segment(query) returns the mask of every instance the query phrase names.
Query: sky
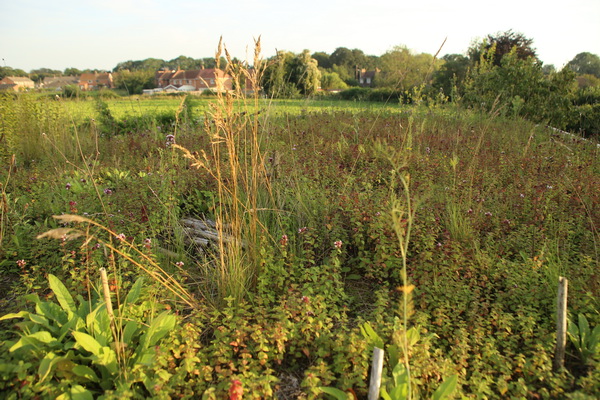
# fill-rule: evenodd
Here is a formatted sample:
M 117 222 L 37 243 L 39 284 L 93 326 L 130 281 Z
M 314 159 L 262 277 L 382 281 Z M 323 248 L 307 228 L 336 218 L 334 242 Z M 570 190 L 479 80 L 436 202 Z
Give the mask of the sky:
M 307 48 L 311 53 L 321 51 L 331 54 L 337 47 L 358 48 L 368 55 L 380 56 L 395 46 L 405 46 L 417 53 L 435 54 L 446 39 L 439 56 L 455 53 L 464 54 L 474 40 L 511 29 L 533 39 L 538 56 L 543 62 L 560 68 L 582 51 L 600 55 L 600 0 L 510 0 L 494 1 L 468 0 L 376 0 L 371 2 L 351 0 L 306 0 L 298 1 L 274 0 L 95 0 L 0 0 L 0 65 L 28 71 L 39 68 L 63 70 L 67 67 L 112 70 L 119 62 L 152 58 L 169 60 L 182 55 L 194 58 L 213 57 L 221 36 L 231 56 L 252 61 L 255 39 L 261 38 L 262 57 L 268 58 L 281 49 L 298 53 Z

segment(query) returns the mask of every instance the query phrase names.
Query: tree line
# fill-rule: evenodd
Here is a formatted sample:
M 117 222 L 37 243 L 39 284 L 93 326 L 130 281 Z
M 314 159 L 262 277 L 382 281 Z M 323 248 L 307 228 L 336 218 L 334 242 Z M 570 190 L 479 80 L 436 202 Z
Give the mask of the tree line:
M 552 65 L 545 65 L 537 56 L 532 39 L 511 30 L 490 35 L 471 44 L 466 54 L 447 54 L 440 58 L 426 53 L 416 53 L 403 46 L 396 46 L 380 56 L 368 55 L 359 49 L 337 48 L 332 53 L 303 51 L 297 54 L 287 51 L 278 51 L 276 55 L 263 61 L 261 87 L 268 97 L 294 97 L 315 95 L 319 91 L 343 91 L 338 95 L 344 98 L 409 102 L 424 98 L 459 102 L 465 106 L 495 113 L 521 116 L 541 122 L 549 123 L 558 128 L 579 130 L 585 133 L 600 133 L 600 56 L 587 52 L 579 53 L 560 71 Z M 154 87 L 155 72 L 161 69 L 174 69 L 226 68 L 226 59 L 180 57 L 168 61 L 154 58 L 121 62 L 114 69 L 116 86 L 132 94 Z M 45 76 L 78 75 L 83 72 L 71 67 L 62 72 L 44 68 L 27 72 L 0 66 L 0 78 L 7 75 L 28 76 L 39 83 Z M 358 71 L 375 71 L 368 88 L 359 88 Z M 230 67 L 234 69 L 245 63 L 234 58 Z

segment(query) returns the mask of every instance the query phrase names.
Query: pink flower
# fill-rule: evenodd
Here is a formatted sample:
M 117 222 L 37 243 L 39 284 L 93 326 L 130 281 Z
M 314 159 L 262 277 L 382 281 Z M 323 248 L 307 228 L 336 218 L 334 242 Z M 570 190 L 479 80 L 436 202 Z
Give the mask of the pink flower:
M 280 240 L 280 245 L 282 246 L 286 246 L 288 243 L 288 237 L 285 233 L 284 236 L 283 234 Z
M 126 240 L 126 236 L 122 233 L 121 233 L 117 235 L 116 236 L 115 238 L 121 241 L 125 241 Z
M 343 244 L 341 240 L 338 240 L 334 242 L 334 246 L 338 249 L 342 249 L 341 248 Z
M 305 233 L 308 229 L 307 227 L 303 227 L 299 229 L 298 232 L 300 234 Z
M 179 261 L 174 264 L 179 268 L 182 268 L 184 266 L 184 262 L 183 261 Z
M 24 268 L 27 263 L 26 262 L 24 259 L 21 259 L 16 262 L 18 266 L 18 267 L 23 268 Z

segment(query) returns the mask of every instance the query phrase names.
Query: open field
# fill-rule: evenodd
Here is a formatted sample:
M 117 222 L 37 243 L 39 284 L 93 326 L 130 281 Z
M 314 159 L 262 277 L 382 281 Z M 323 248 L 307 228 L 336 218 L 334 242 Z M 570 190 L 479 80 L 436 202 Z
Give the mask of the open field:
M 600 349 L 590 338 L 600 339 L 600 323 L 600 150 L 596 144 L 517 119 L 504 119 L 450 107 L 414 107 L 353 102 L 202 99 L 103 99 L 104 112 L 95 101 L 0 97 L 1 137 L 0 279 L 3 313 L 0 355 L 0 398 L 56 398 L 61 394 L 75 398 L 242 398 L 326 398 L 322 387 L 337 388 L 349 398 L 366 399 L 373 346 L 386 350 L 383 387 L 393 398 L 588 399 L 600 397 Z M 556 324 L 556 291 L 560 275 L 569 279 L 568 312 L 572 321 L 564 368 L 553 371 Z M 192 233 L 181 221 L 187 217 L 215 221 L 216 229 L 202 232 L 213 244 L 188 239 Z M 105 292 L 100 270 L 109 272 Z

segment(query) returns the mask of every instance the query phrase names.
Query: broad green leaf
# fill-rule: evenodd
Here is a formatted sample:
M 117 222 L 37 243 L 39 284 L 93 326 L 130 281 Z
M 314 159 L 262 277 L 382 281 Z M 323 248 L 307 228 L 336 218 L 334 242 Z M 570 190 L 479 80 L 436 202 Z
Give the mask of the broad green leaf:
M 408 383 L 403 383 L 403 384 L 396 386 L 392 389 L 390 390 L 389 395 L 392 400 L 403 400 L 408 398 Z
M 58 304 L 51 302 L 39 302 L 36 306 L 36 313 L 56 322 L 59 326 L 65 324 L 68 320 L 68 314 Z
M 91 392 L 80 385 L 73 385 L 70 392 L 71 396 L 71 400 L 94 400 L 93 396 Z
M 322 392 L 330 395 L 334 397 L 335 399 L 340 400 L 348 400 L 350 397 L 348 393 L 336 388 L 330 387 L 318 387 L 318 389 L 322 391 Z
M 83 332 L 72 332 L 73 336 L 74 336 L 76 341 L 82 348 L 98 357 L 102 354 L 100 350 L 102 347 L 98 341 L 88 334 Z
M 40 378 L 40 382 L 43 382 L 48 376 L 52 370 L 53 366 L 58 362 L 64 359 L 64 357 L 58 357 L 54 352 L 48 352 L 44 358 L 40 363 L 38 370 L 38 374 Z
M 62 326 L 58 334 L 58 340 L 62 342 L 65 337 L 68 333 L 72 331 L 76 331 L 83 327 L 83 320 L 76 314 L 72 314 L 72 316 L 70 320 Z
M 51 346 L 59 342 L 47 331 L 39 331 L 22 337 L 9 349 L 10 353 L 24 346 L 30 345 L 34 347 L 39 350 L 46 345 L 50 344 Z
M 99 380 L 98 377 L 94 371 L 90 368 L 84 365 L 77 365 L 72 368 L 72 372 L 76 375 L 83 378 L 87 379 L 91 381 L 96 382 Z
M 139 277 L 136 281 L 131 288 L 125 299 L 125 303 L 128 304 L 132 304 L 138 301 L 141 291 L 143 282 L 143 278 Z
M 385 389 L 385 388 L 382 387 L 381 389 L 380 396 L 385 400 L 392 400 L 392 399 Z
M 579 329 L 577 325 L 570 320 L 568 320 L 567 329 L 567 333 L 574 345 L 578 348 L 579 348 L 580 344 L 578 343 L 579 341 Z
M 43 316 L 37 314 L 29 313 L 28 318 L 33 322 L 38 325 L 40 325 L 47 329 L 49 331 L 55 334 L 57 333 L 57 329 L 55 326 L 51 326 L 48 319 Z
M 409 329 L 408 328 L 407 334 L 406 334 L 409 347 L 411 347 L 415 345 L 420 340 L 420 336 L 419 327 L 413 327 Z
M 5 316 L 0 317 L 0 321 L 15 318 L 23 318 L 28 317 L 30 313 L 26 311 L 21 311 L 17 313 L 12 313 L 4 315 Z
M 408 382 L 408 372 L 406 368 L 403 363 L 398 363 L 394 368 L 392 372 L 392 376 L 394 381 L 395 386 L 398 387 L 404 385 Z M 394 397 L 392 392 L 389 393 Z
M 588 341 L 588 340 L 590 333 L 589 324 L 586 317 L 582 314 L 579 314 L 579 326 L 580 340 L 583 347 L 587 347 Z
M 138 330 L 139 326 L 139 322 L 131 320 L 127 323 L 123 331 L 123 340 L 122 338 L 123 343 L 131 347 L 132 343 L 133 342 L 131 342 L 134 335 Z
M 454 374 L 444 380 L 444 381 L 433 394 L 433 400 L 442 400 L 448 398 L 453 394 L 455 390 L 457 385 L 458 375 Z
M 590 351 L 594 352 L 598 350 L 597 349 L 600 343 L 600 325 L 597 325 L 593 330 L 590 335 L 589 342 L 589 347 Z
M 369 344 L 379 348 L 384 349 L 384 344 L 383 340 L 374 330 L 371 326 L 370 323 L 366 322 L 360 328 L 362 334 L 364 338 L 368 340 Z
M 108 370 L 110 374 L 114 375 L 118 373 L 118 369 L 116 353 L 110 348 L 105 346 L 101 348 L 100 352 L 100 356 L 97 358 L 96 363 L 103 366 Z
M 59 303 L 63 309 L 69 312 L 75 313 L 77 309 L 73 299 L 67 288 L 65 286 L 55 275 L 49 274 L 48 277 L 49 285 L 52 290 L 56 296 Z
M 144 346 L 146 348 L 153 346 L 161 339 L 170 331 L 174 328 L 176 321 L 176 317 L 167 311 L 165 311 L 157 316 L 151 323 L 148 329 L 142 337 L 140 341 Z

